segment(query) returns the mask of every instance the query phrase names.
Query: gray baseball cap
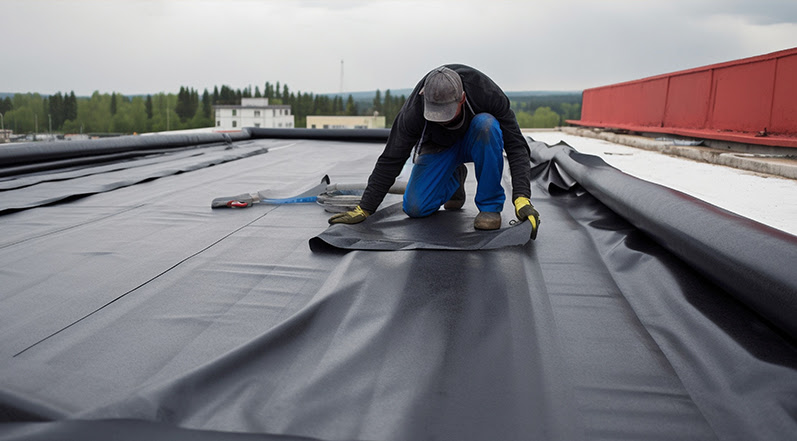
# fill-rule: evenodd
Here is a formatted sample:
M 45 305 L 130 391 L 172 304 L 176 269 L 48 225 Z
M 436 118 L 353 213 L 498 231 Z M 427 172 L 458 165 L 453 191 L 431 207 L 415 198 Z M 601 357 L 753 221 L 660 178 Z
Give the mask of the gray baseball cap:
M 424 97 L 424 118 L 429 121 L 434 122 L 448 122 L 454 118 L 458 109 L 458 105 L 462 98 L 463 90 L 462 82 L 460 76 L 456 72 L 449 68 L 442 66 L 435 69 L 427 75 L 423 87 L 419 93 Z

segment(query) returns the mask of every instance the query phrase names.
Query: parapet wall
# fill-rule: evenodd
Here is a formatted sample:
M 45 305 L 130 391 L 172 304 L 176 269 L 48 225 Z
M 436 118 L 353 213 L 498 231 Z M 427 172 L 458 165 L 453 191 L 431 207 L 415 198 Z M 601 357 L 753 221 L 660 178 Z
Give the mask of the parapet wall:
M 577 125 L 643 131 L 773 146 L 797 147 L 797 48 L 764 55 L 585 90 L 583 96 L 581 120 L 568 122 Z

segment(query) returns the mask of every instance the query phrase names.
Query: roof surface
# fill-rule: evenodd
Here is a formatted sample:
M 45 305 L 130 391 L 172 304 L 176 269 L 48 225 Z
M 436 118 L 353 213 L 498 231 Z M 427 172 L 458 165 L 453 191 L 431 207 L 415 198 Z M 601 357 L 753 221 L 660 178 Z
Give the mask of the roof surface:
M 797 430 L 797 348 L 789 319 L 797 310 L 797 281 L 784 274 L 794 260 L 759 265 L 759 256 L 796 256 L 797 239 L 674 192 L 621 174 L 596 157 L 531 142 L 535 171 L 533 201 L 543 217 L 539 237 L 522 245 L 490 250 L 312 251 L 308 240 L 325 232 L 329 215 L 317 204 L 256 205 L 245 209 L 210 209 L 212 198 L 266 189 L 285 196 L 307 188 L 325 175 L 340 183 L 365 183 L 384 143 L 255 138 L 176 149 L 102 163 L 31 172 L 2 178 L 0 226 L 0 422 L 0 439 L 107 438 L 110 434 L 125 439 L 293 439 L 300 437 L 329 440 L 492 439 L 789 439 Z M 669 233 L 646 219 L 669 215 L 656 211 L 677 203 L 682 226 Z M 477 212 L 470 196 L 462 212 L 434 214 L 435 222 L 468 219 Z M 730 257 L 722 244 L 748 249 Z M 470 172 L 466 193 L 474 195 L 476 183 Z M 401 199 L 389 194 L 383 207 Z M 397 214 L 398 229 L 408 221 Z M 642 196 L 634 205 L 622 201 Z

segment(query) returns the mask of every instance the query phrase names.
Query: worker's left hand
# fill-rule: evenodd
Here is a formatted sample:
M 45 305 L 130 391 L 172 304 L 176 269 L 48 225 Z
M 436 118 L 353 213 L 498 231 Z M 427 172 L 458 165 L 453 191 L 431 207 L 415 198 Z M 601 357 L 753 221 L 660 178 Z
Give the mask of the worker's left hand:
M 539 213 L 530 202 L 529 198 L 523 197 L 519 197 L 514 200 L 515 211 L 517 218 L 521 221 L 529 220 L 532 226 L 531 240 L 535 240 L 537 235 L 539 224 L 540 224 Z

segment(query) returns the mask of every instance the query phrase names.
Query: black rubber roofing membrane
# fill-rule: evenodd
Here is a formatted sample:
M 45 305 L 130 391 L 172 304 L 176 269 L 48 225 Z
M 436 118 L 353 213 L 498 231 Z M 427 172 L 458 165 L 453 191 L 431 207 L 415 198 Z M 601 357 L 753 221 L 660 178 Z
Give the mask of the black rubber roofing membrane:
M 328 227 L 328 213 L 316 203 L 256 204 L 244 209 L 210 209 L 213 198 L 265 189 L 284 194 L 306 189 L 327 174 L 334 183 L 365 183 L 384 144 L 376 132 L 272 133 L 264 129 L 231 136 L 188 137 L 176 143 L 157 138 L 37 146 L 35 151 L 0 158 L 0 440 L 78 439 L 83 440 L 429 440 L 791 440 L 797 429 L 797 239 L 677 192 L 629 176 L 564 144 L 549 146 L 529 140 L 534 175 L 532 200 L 542 215 L 539 236 L 530 242 L 527 225 L 509 226 L 511 203 L 504 210 L 504 226 L 493 238 L 472 230 L 474 177 L 465 182 L 469 197 L 462 212 L 440 212 L 416 222 L 401 214 L 398 195 L 388 195 L 379 214 L 354 228 Z

